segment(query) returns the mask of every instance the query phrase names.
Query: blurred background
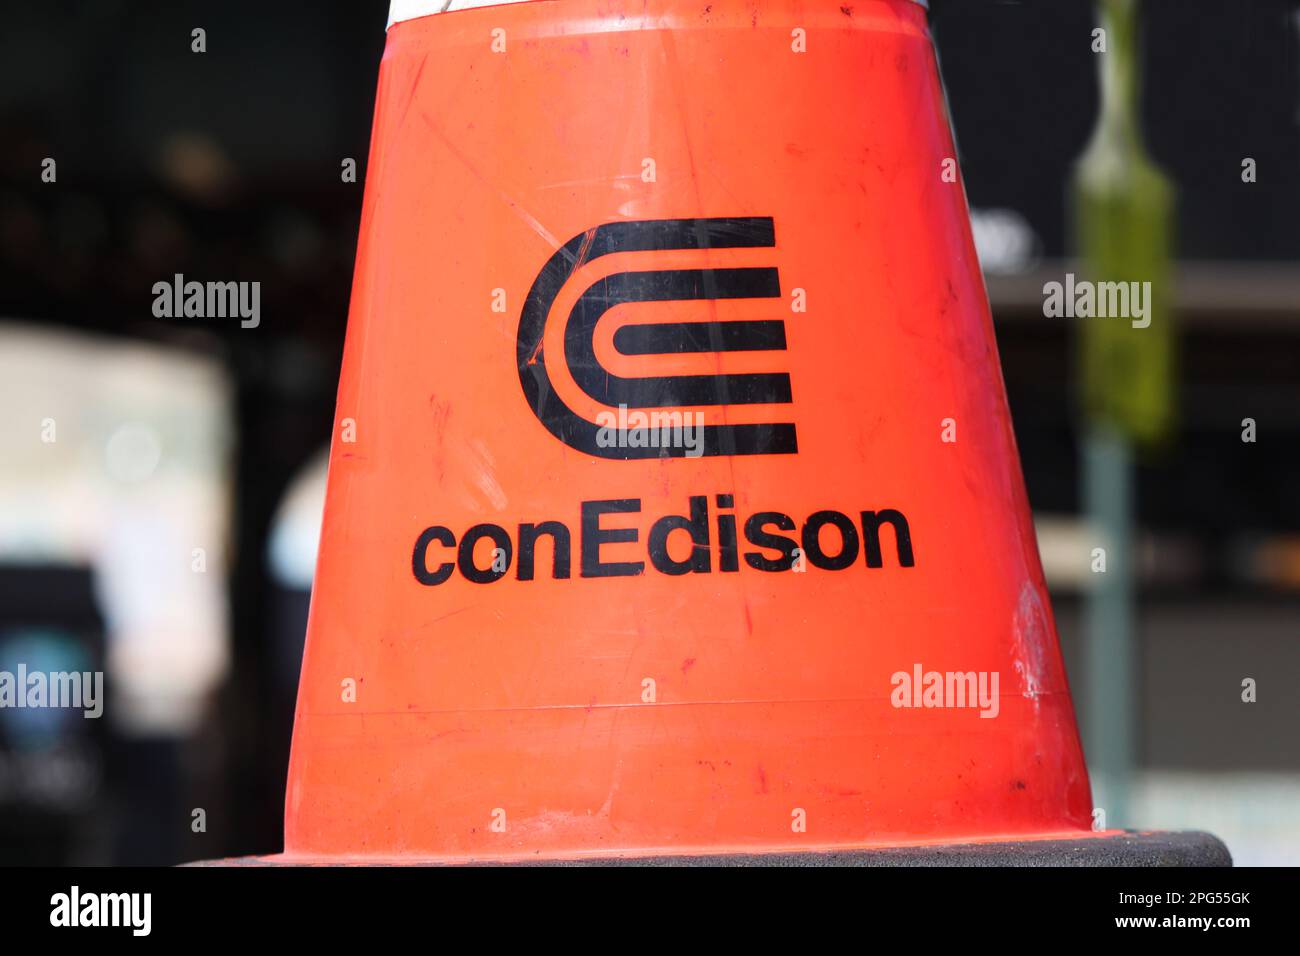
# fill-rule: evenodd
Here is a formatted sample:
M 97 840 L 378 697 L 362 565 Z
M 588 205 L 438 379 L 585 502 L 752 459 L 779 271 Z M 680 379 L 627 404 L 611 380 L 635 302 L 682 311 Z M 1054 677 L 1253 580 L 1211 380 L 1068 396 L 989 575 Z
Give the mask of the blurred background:
M 50 1 L 8 7 L 0 40 L 0 552 L 0 668 L 104 669 L 109 699 L 102 721 L 0 710 L 0 863 L 163 863 L 280 850 L 285 773 L 387 3 Z M 931 0 L 933 24 L 1019 445 L 1096 794 L 1109 826 L 1211 829 L 1243 864 L 1300 864 L 1300 192 L 1300 4 L 1278 0 L 1148 0 L 1137 8 L 1132 56 L 1143 78 L 1131 108 L 1142 155 L 1172 201 L 1138 213 L 1162 222 L 1170 251 L 1167 312 L 1177 330 L 1167 399 L 1172 413 L 1155 440 L 1124 442 L 1117 510 L 1099 492 L 1094 417 L 1082 409 L 1079 323 L 1043 315 L 1043 287 L 1107 251 L 1076 241 L 1103 96 L 1090 36 L 1100 12 L 1088 1 Z M 245 331 L 236 320 L 154 319 L 152 284 L 172 276 L 260 280 L 262 325 Z M 1090 563 L 1097 522 L 1119 514 L 1132 546 L 1134 593 L 1103 595 Z M 207 53 L 191 53 L 192 28 L 206 29 Z M 1257 681 L 1256 702 L 1242 702 L 1243 679 Z M 41 181 L 44 159 L 55 158 L 55 183 Z M 355 184 L 339 174 L 347 158 L 358 164 Z M 1242 181 L 1244 158 L 1255 159 L 1256 181 Z M 1245 418 L 1256 422 L 1256 441 L 1242 441 Z M 1114 671 L 1096 663 L 1127 655 Z

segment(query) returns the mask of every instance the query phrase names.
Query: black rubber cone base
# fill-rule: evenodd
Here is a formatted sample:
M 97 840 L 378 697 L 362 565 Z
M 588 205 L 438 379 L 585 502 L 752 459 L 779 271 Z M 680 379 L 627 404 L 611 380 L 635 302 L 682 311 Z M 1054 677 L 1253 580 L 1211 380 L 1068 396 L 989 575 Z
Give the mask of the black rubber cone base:
M 1001 842 L 964 843 L 849 850 L 741 854 L 592 856 L 576 859 L 459 860 L 459 865 L 626 866 L 789 866 L 793 867 L 952 866 L 1090 867 L 1229 867 L 1233 863 L 1227 847 L 1214 835 L 1197 831 L 1117 831 L 1073 839 L 1037 839 Z M 413 857 L 385 858 L 358 856 L 283 856 L 245 857 L 188 864 L 194 866 L 401 866 L 446 865 L 448 861 Z
M 951 844 L 860 850 L 743 855 L 629 857 L 535 862 L 546 865 L 573 866 L 593 865 L 859 867 L 955 866 L 1110 867 L 1230 867 L 1233 859 L 1223 841 L 1206 832 L 1122 831 L 1109 835 L 1076 839 L 1046 839 L 991 843 Z

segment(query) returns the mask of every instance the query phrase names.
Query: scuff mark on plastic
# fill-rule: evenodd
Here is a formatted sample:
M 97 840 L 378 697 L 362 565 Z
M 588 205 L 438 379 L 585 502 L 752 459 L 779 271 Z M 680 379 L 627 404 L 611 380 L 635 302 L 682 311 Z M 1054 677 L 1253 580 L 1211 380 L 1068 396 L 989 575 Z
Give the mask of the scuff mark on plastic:
M 1015 669 L 1020 676 L 1021 696 L 1034 702 L 1037 707 L 1040 697 L 1045 691 L 1047 641 L 1050 637 L 1046 613 L 1038 589 L 1028 579 L 1022 586 L 1013 623 L 1013 632 L 1015 643 Z

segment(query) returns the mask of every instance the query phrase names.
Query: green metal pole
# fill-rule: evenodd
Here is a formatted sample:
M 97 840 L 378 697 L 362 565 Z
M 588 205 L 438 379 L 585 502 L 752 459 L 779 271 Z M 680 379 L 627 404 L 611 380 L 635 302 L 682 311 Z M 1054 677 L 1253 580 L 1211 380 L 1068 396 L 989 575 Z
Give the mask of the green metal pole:
M 1136 759 L 1135 731 L 1138 716 L 1135 701 L 1135 598 L 1133 538 L 1134 519 L 1132 446 L 1128 438 L 1113 428 L 1094 426 L 1084 440 L 1084 506 L 1093 530 L 1106 552 L 1106 571 L 1093 575 L 1093 587 L 1087 596 L 1084 609 L 1087 686 L 1085 733 L 1093 776 L 1095 805 L 1105 810 L 1107 827 L 1132 825 L 1130 791 Z
M 1155 446 L 1169 438 L 1173 417 L 1173 333 L 1169 308 L 1173 210 L 1173 186 L 1149 158 L 1142 142 L 1138 95 L 1140 71 L 1136 0 L 1099 0 L 1101 37 L 1094 36 L 1102 103 L 1094 133 L 1076 169 L 1073 187 L 1074 232 L 1085 280 L 1145 291 L 1143 314 L 1078 316 L 1081 378 L 1080 402 L 1085 420 L 1082 454 L 1084 508 L 1099 547 L 1105 548 L 1105 570 L 1093 574 L 1085 605 L 1084 743 L 1094 780 L 1096 805 L 1105 812 L 1107 826 L 1132 826 L 1130 788 L 1138 755 L 1137 660 L 1134 459 L 1138 446 Z

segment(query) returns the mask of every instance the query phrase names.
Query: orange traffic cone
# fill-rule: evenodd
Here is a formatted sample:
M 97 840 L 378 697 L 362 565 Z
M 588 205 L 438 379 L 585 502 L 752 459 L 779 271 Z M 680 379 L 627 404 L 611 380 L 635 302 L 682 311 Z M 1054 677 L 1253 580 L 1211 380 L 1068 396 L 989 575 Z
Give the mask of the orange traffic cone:
M 285 861 L 442 862 L 630 857 L 807 859 L 812 850 L 868 862 L 912 845 L 911 859 L 996 859 L 1009 840 L 1061 860 L 1144 842 L 1095 832 L 1087 776 L 1039 562 L 923 5 L 906 0 L 835 3 L 643 0 L 564 0 L 500 5 L 400 20 L 390 30 L 381 73 L 319 559 L 300 688 L 286 803 Z M 1162 859 L 1217 858 L 1222 846 L 1167 836 L 1146 838 Z

